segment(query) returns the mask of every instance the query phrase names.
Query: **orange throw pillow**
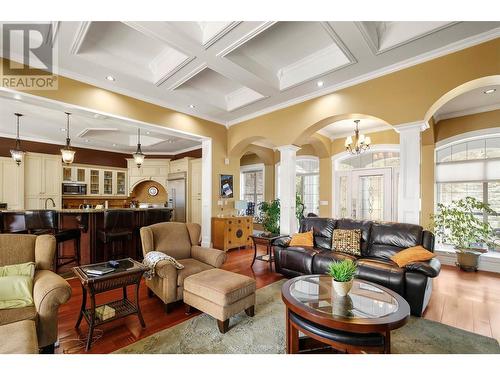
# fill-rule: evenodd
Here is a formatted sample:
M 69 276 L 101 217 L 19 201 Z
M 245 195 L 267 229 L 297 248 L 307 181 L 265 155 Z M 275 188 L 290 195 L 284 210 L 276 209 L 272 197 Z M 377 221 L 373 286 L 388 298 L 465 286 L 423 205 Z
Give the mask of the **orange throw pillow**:
M 306 246 L 313 247 L 314 245 L 313 231 L 311 229 L 311 231 L 303 233 L 299 233 L 292 235 L 292 238 L 288 246 Z
M 391 257 L 391 260 L 395 262 L 399 267 L 403 267 L 412 262 L 425 261 L 432 259 L 435 255 L 435 254 L 427 250 L 421 246 L 413 246 L 415 247 L 408 248 L 399 252 Z

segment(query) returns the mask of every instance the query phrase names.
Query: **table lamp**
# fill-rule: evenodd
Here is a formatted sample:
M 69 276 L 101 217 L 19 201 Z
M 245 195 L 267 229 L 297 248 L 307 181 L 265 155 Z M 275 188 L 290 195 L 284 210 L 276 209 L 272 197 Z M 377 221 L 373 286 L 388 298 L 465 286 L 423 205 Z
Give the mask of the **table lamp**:
M 242 200 L 239 200 L 235 201 L 235 208 L 237 211 L 239 216 L 240 215 L 245 215 L 247 207 L 247 201 Z

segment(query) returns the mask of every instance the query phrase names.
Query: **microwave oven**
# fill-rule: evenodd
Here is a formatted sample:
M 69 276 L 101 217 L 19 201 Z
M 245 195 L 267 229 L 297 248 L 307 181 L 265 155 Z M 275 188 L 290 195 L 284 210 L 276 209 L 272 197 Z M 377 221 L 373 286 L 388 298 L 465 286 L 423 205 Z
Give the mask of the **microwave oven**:
M 82 183 L 63 183 L 62 186 L 62 194 L 65 195 L 86 195 L 87 193 L 87 185 Z

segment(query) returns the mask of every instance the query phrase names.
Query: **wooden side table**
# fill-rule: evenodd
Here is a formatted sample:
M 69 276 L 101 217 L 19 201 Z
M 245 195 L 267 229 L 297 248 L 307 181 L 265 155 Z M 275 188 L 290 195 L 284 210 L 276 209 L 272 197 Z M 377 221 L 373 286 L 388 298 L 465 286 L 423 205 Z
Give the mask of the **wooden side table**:
M 269 263 L 270 270 L 272 271 L 272 263 L 274 260 L 274 255 L 272 247 L 272 242 L 277 239 L 283 237 L 287 236 L 272 236 L 272 237 L 257 235 L 253 235 L 249 237 L 252 239 L 254 248 L 254 254 L 251 266 L 252 268 L 256 260 L 267 262 Z M 257 256 L 257 245 L 262 245 L 266 247 L 266 254 Z
M 139 288 L 141 279 L 143 275 L 149 268 L 130 258 L 120 260 L 120 267 L 109 273 L 103 275 L 95 276 L 87 274 L 85 270 L 94 266 L 105 266 L 107 262 L 83 266 L 74 267 L 73 271 L 80 281 L 82 289 L 82 303 L 78 319 L 74 328 L 78 328 L 83 317 L 88 322 L 89 329 L 86 346 L 86 352 L 91 348 L 93 332 L 95 327 L 135 313 L 138 317 L 142 327 L 145 328 L 145 323 L 139 305 Z M 123 298 L 96 306 L 95 298 L 96 294 L 119 288 L 123 288 Z M 96 314 L 96 308 L 103 305 L 107 305 L 115 310 L 115 316 L 101 321 Z M 135 303 L 128 299 L 126 287 L 129 285 L 135 285 Z M 91 304 L 90 309 L 86 307 L 88 292 Z

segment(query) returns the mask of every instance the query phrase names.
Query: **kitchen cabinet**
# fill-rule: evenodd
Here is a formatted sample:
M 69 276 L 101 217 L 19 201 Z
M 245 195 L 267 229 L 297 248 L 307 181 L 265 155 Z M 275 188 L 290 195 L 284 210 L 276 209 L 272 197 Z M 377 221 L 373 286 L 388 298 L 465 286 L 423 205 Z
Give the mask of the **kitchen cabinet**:
M 16 210 L 20 209 L 24 209 L 24 163 L 18 166 L 11 158 L 4 157 L 0 157 L 0 203 L 7 203 L 7 208 Z
M 170 162 L 170 173 L 184 172 L 188 172 L 190 158 L 186 157 L 184 158 L 175 160 Z
M 100 168 L 96 167 L 94 168 L 88 168 L 89 182 L 88 180 L 87 194 L 93 196 L 127 196 L 127 191 L 126 185 L 127 183 L 127 172 L 124 170 L 118 170 L 106 168 Z
M 86 183 L 87 169 L 83 167 L 69 166 L 63 166 L 62 173 L 63 178 L 63 182 L 69 182 Z
M 202 205 L 201 196 L 202 186 L 201 182 L 202 180 L 201 176 L 202 170 L 202 159 L 194 159 L 189 161 L 189 181 L 190 201 L 189 205 L 190 209 L 190 222 L 197 223 L 201 225 L 201 219 Z
M 151 180 L 157 182 L 166 188 L 167 186 L 167 180 L 169 169 L 170 159 L 150 159 L 146 158 L 140 169 L 138 168 L 133 159 L 127 159 L 128 171 L 128 193 L 130 194 L 135 186 L 141 182 Z
M 62 189 L 62 176 L 61 159 L 60 155 L 53 155 L 33 153 L 27 153 L 25 159 L 24 181 L 25 209 L 41 209 L 45 208 L 45 203 L 52 199 L 56 208 L 61 208 Z M 48 203 L 48 208 L 52 208 L 53 204 Z

